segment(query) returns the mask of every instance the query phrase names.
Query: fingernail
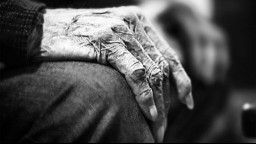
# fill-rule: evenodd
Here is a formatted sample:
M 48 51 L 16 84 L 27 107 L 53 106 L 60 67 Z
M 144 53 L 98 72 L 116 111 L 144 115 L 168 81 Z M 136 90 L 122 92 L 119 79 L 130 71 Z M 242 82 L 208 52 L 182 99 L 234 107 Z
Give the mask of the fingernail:
M 153 121 L 156 121 L 158 116 L 158 114 L 156 106 L 154 106 L 154 105 L 150 107 L 150 113 Z
M 188 109 L 193 110 L 194 108 L 194 102 L 193 97 L 191 92 L 186 98 L 186 102 Z
M 163 126 L 159 128 L 157 134 L 158 140 L 157 141 L 158 143 L 162 143 L 164 139 L 165 130 L 164 126 Z

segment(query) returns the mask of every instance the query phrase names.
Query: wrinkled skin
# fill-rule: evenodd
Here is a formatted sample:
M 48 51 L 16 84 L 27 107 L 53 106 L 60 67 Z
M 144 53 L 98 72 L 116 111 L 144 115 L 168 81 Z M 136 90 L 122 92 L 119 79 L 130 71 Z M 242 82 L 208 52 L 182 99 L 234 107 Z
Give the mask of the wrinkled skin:
M 191 93 L 191 82 L 174 51 L 157 33 L 138 8 L 134 7 L 120 7 L 122 8 L 100 9 L 91 10 L 85 9 L 76 10 L 72 9 L 66 9 L 48 10 L 44 16 L 44 21 L 43 37 L 41 47 L 33 50 L 31 53 L 35 61 L 73 60 L 84 61 L 92 61 L 106 65 L 110 65 L 123 74 L 127 82 L 131 88 L 140 107 L 146 118 L 152 121 L 152 132 L 157 142 L 162 142 L 167 125 L 167 116 L 170 103 L 170 92 L 169 90 L 171 77 L 173 77 L 175 82 L 180 101 L 188 106 L 188 108 L 193 109 L 194 105 Z

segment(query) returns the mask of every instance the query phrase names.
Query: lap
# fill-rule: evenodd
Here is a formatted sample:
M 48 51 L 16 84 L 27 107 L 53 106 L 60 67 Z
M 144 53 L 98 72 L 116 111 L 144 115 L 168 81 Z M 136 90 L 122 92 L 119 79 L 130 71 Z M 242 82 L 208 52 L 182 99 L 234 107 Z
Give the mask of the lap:
M 0 141 L 6 141 L 59 142 L 98 142 L 102 141 L 125 142 L 134 141 L 138 142 L 153 141 L 153 139 L 146 121 L 139 109 L 133 95 L 122 76 L 116 71 L 111 68 L 97 64 L 72 62 L 58 62 L 54 63 L 44 63 L 37 66 L 33 66 L 13 71 L 3 72 L 2 77 L 3 78 L 0 82 L 0 111 L 1 115 L 0 124 Z

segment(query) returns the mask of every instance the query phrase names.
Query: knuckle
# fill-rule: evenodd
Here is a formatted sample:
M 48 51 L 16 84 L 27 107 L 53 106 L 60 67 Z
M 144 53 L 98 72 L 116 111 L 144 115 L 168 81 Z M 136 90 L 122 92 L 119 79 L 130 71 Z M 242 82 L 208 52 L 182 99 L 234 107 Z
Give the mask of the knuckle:
M 137 102 L 139 103 L 143 110 L 144 109 L 146 112 L 147 110 L 145 109 L 148 109 L 148 107 L 154 105 L 154 103 L 153 92 L 151 88 L 146 89 L 148 90 L 143 91 L 143 93 L 142 93 L 139 95 L 138 95 L 135 97 Z
M 131 34 L 129 29 L 127 25 L 123 22 L 119 22 L 117 23 L 113 23 L 110 27 L 110 29 L 114 32 L 118 32 L 116 33 L 120 32 L 123 32 Z
M 101 31 L 99 31 L 98 37 L 98 41 L 105 43 L 109 41 L 111 41 L 115 39 L 115 36 L 111 30 L 112 29 L 105 29 Z
M 112 25 L 111 28 L 111 29 L 118 30 L 127 31 L 128 29 L 124 23 L 116 23 Z
M 131 74 L 131 78 L 134 80 L 138 81 L 139 80 L 143 81 L 146 80 L 146 72 L 145 68 L 142 68 L 138 67 L 137 69 L 133 70 L 133 72 Z
M 163 75 L 162 71 L 158 68 L 155 68 L 151 73 L 151 74 L 149 78 L 149 79 L 151 83 L 160 84 L 163 79 Z
M 163 74 L 165 77 L 169 77 L 170 71 L 170 66 L 168 62 L 167 62 L 163 57 L 161 61 L 160 59 L 159 66 L 161 70 L 162 70 Z

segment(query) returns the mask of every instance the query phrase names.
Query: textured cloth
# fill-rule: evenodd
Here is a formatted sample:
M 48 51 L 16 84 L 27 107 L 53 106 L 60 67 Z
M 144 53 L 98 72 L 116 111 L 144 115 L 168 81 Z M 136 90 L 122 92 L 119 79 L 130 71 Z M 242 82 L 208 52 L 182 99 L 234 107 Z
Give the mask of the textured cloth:
M 28 59 L 27 56 L 28 51 L 31 38 L 30 37 L 35 28 L 38 24 L 42 23 L 42 14 L 39 13 L 43 10 L 44 6 L 43 4 L 33 2 L 26 0 L 1 0 L 0 3 L 0 61 L 4 62 L 7 66 L 10 65 L 17 65 L 26 64 Z
M 134 98 L 134 97 L 125 80 L 118 72 L 111 68 L 97 64 L 72 62 L 61 62 L 57 63 L 44 63 L 40 65 L 30 66 L 26 68 L 3 72 L 4 79 L 0 80 L 0 143 L 7 142 L 77 142 L 81 143 L 90 142 L 154 142 L 149 126 Z

